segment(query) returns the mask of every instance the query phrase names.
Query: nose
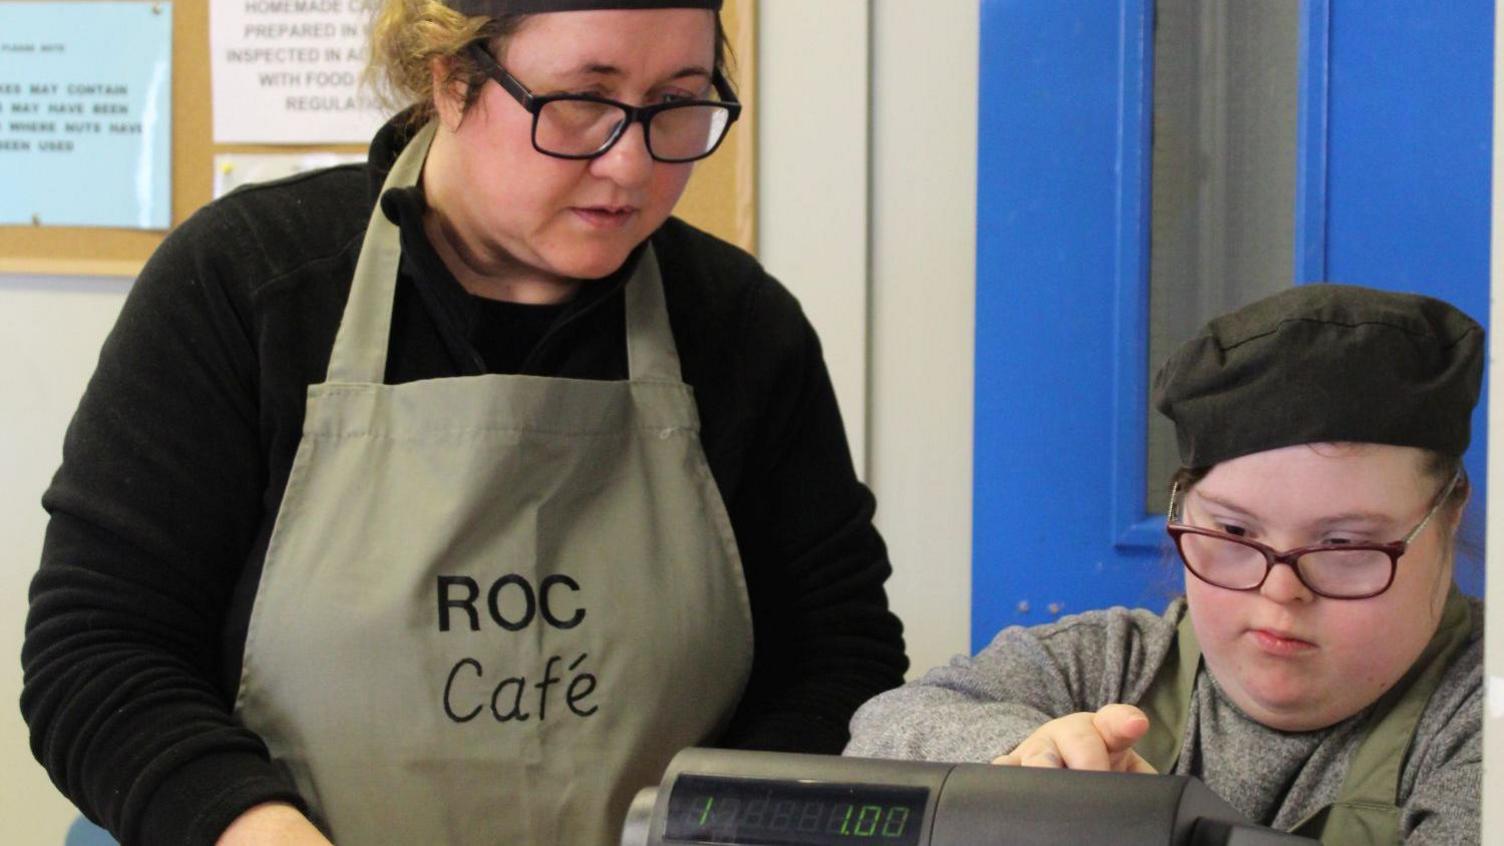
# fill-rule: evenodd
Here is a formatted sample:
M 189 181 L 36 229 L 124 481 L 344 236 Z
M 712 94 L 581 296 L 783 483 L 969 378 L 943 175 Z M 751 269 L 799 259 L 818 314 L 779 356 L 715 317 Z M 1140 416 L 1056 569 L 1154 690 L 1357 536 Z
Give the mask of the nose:
M 638 187 L 646 183 L 655 163 L 647 148 L 645 127 L 639 122 L 633 122 L 607 152 L 592 160 L 590 170 L 593 175 L 608 179 L 623 187 Z
M 1292 563 L 1280 562 L 1271 569 L 1259 591 L 1264 597 L 1274 602 L 1282 604 L 1298 602 L 1305 603 L 1311 601 L 1316 597 L 1300 579 Z

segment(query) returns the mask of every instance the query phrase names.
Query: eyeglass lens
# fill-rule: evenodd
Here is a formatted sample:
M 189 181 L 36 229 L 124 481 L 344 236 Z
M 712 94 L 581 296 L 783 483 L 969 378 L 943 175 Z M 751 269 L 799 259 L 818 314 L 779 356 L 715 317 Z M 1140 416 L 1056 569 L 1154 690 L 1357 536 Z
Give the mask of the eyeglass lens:
M 1342 550 L 1334 549 L 1305 553 L 1296 562 L 1297 574 L 1308 587 L 1321 594 L 1334 597 L 1357 597 L 1370 595 L 1382 590 L 1391 578 L 1393 563 L 1387 552 L 1369 549 Z M 1197 577 L 1217 586 L 1240 590 L 1252 589 L 1263 582 L 1269 563 L 1261 550 L 1231 539 L 1187 533 L 1179 538 L 1180 551 L 1187 565 Z
M 617 106 L 590 100 L 561 99 L 546 102 L 537 113 L 534 143 L 545 152 L 568 156 L 586 156 L 599 152 L 611 142 L 627 118 L 627 113 Z M 713 105 L 686 104 L 655 113 L 650 120 L 647 133 L 650 152 L 656 159 L 673 161 L 698 159 L 714 150 L 729 125 L 729 109 Z

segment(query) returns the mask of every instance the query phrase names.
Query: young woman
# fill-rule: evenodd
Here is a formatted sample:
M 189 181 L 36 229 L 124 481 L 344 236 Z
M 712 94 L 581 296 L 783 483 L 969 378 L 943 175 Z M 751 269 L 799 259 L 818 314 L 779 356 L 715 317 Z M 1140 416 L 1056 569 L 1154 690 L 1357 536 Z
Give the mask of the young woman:
M 1168 529 L 1185 568 L 1185 594 L 1163 614 L 1119 608 L 1070 616 L 1045 626 L 1007 628 L 986 649 L 864 705 L 855 718 L 847 754 L 1196 775 L 1253 821 L 1338 843 L 1475 843 L 1479 840 L 1482 695 L 1482 604 L 1461 595 L 1452 582 L 1455 536 L 1469 486 L 1460 464 L 1481 382 L 1484 334 L 1475 322 L 1447 304 L 1421 297 L 1336 285 L 1311 285 L 1290 290 L 1215 320 L 1173 355 L 1156 380 L 1156 405 L 1175 422 L 1183 466 L 1173 483 Z
M 136 283 L 68 435 L 63 465 L 44 500 L 52 515 L 28 621 L 23 702 L 37 756 L 79 808 L 129 844 L 615 844 L 627 802 L 684 745 L 838 752 L 857 704 L 900 681 L 906 660 L 881 586 L 889 570 L 868 491 L 855 478 L 817 338 L 792 297 L 747 255 L 669 217 L 697 160 L 713 152 L 739 113 L 721 54 L 717 0 L 385 0 L 372 33 L 378 74 L 415 105 L 376 135 L 368 162 L 244 189 L 206 208 L 173 233 Z

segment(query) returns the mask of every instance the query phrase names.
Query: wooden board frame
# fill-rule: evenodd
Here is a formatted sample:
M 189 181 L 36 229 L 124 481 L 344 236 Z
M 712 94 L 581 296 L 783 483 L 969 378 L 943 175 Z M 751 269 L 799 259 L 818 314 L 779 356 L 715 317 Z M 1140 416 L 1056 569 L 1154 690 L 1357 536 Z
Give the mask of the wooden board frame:
M 267 145 L 213 144 L 210 77 L 209 0 L 175 0 L 173 6 L 172 133 L 172 221 L 175 226 L 212 199 L 214 155 L 232 153 L 365 152 L 366 145 Z M 756 51 L 755 0 L 728 0 L 721 15 L 736 59 L 734 74 L 745 110 L 741 119 L 717 154 L 701 163 L 676 211 L 680 217 L 750 251 L 755 247 L 756 187 L 755 55 Z M 0 226 L 0 274 L 113 276 L 133 278 L 164 238 L 166 232 L 95 227 Z

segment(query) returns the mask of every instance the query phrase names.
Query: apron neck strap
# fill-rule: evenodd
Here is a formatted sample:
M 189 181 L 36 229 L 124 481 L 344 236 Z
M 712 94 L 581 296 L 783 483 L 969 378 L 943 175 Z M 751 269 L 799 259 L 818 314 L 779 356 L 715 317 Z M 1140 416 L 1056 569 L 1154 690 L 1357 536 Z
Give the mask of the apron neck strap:
M 1167 656 L 1148 692 L 1139 705 L 1150 721 L 1150 729 L 1135 747 L 1140 755 L 1162 775 L 1173 771 L 1180 757 L 1190 705 L 1202 659 L 1187 606 L 1183 604 L 1176 634 L 1176 645 Z
M 1377 701 L 1363 738 L 1353 756 L 1334 804 L 1391 805 L 1397 804 L 1401 767 L 1424 709 L 1457 655 L 1471 639 L 1475 627 L 1469 602 L 1454 583 L 1450 589 L 1437 630 L 1405 676 Z
M 652 243 L 648 242 L 642 251 L 635 269 L 624 288 L 628 366 L 629 378 L 636 381 L 682 382 L 680 362 L 669 321 L 660 269 Z
M 326 382 L 335 383 L 380 383 L 384 381 L 392 312 L 401 254 L 399 229 L 382 211 L 380 199 L 390 189 L 412 187 L 417 184 L 437 127 L 437 122 L 430 122 L 410 140 L 387 175 L 369 221 L 342 318 L 331 353 Z

